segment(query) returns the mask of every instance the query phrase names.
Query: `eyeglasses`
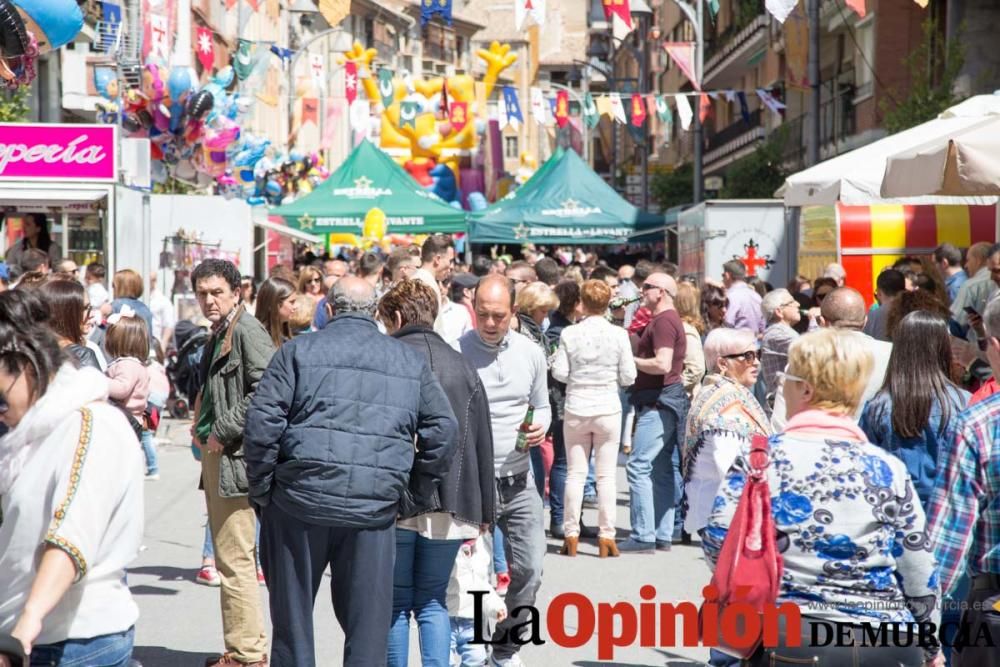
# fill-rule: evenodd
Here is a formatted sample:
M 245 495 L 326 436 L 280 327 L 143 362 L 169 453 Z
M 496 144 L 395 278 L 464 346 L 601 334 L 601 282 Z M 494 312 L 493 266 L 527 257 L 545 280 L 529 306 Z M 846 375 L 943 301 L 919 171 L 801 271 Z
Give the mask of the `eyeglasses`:
M 0 396 L 0 415 L 8 413 L 9 405 L 7 397 L 19 380 L 21 376 L 21 372 L 18 373 L 8 387 Z
M 740 360 L 746 363 L 753 363 L 760 358 L 758 351 L 754 350 L 749 350 L 745 352 L 737 354 L 723 355 L 723 358 L 736 360 Z
M 788 381 L 795 381 L 805 383 L 809 383 L 806 379 L 793 375 L 783 371 L 779 371 L 776 376 L 781 382 Z
M 797 301 L 793 299 L 793 300 L 790 301 L 783 304 L 782 305 L 781 307 L 784 308 L 792 306 L 796 306 L 797 307 L 799 305 Z
M 316 277 L 309 279 L 306 284 L 318 283 L 322 283 L 322 279 L 317 277 Z
M 711 301 L 707 303 L 707 307 L 715 307 L 728 308 L 729 304 L 728 300 L 723 301 Z
M 649 290 L 656 289 L 664 290 L 666 289 L 658 285 L 650 284 L 643 284 L 640 290 L 644 292 Z

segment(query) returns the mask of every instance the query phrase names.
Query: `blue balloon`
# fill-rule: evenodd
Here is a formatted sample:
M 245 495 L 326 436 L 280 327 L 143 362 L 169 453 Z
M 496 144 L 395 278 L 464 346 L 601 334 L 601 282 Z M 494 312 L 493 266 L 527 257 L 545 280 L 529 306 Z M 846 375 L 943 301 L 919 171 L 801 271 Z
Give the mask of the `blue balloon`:
M 479 192 L 468 193 L 467 200 L 470 210 L 475 211 L 483 210 L 488 207 L 488 203 L 483 193 Z
M 280 184 L 273 180 L 268 180 L 265 186 L 265 193 L 270 196 L 280 196 L 282 193 L 282 188 Z
M 59 48 L 73 40 L 83 27 L 84 21 L 82 10 L 75 0 L 13 0 L 14 5 L 22 17 L 26 28 L 34 34 L 39 43 L 39 51 L 42 53 Z
M 176 134 L 184 128 L 182 122 L 187 98 L 196 86 L 196 80 L 190 67 L 175 67 L 171 69 L 168 81 L 168 88 L 170 99 L 170 131 Z

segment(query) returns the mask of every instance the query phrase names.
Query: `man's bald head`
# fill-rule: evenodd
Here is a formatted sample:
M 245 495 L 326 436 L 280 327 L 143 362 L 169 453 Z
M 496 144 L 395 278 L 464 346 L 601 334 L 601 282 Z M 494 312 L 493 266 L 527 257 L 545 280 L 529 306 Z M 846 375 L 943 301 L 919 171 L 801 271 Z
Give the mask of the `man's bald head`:
M 498 345 L 506 336 L 509 330 L 514 306 L 515 293 L 512 282 L 504 276 L 497 274 L 491 274 L 482 278 L 476 288 L 474 299 L 474 306 L 476 314 L 476 325 L 480 338 L 489 345 Z
M 830 292 L 823 300 L 821 306 L 821 314 L 826 326 L 837 328 L 852 329 L 860 329 L 864 327 L 866 319 L 866 305 L 863 297 L 857 290 L 847 287 L 841 287 Z
M 480 298 L 493 300 L 504 294 L 509 301 L 512 310 L 515 302 L 515 291 L 513 281 L 503 275 L 497 274 L 490 274 L 481 278 L 476 288 L 474 296 L 474 303 L 478 303 Z
M 376 297 L 374 287 L 367 281 L 357 276 L 346 276 L 339 279 L 327 294 L 327 301 L 335 314 L 341 314 L 353 312 L 374 316 L 376 304 Z

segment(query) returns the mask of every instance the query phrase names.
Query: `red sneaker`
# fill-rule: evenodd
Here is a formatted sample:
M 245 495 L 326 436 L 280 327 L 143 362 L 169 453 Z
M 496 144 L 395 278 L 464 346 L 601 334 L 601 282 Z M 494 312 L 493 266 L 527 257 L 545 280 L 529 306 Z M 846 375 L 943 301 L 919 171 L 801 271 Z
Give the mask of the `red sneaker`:
M 217 569 L 213 566 L 203 566 L 196 575 L 196 583 L 208 586 L 217 587 L 221 585 L 221 579 Z
M 504 595 L 507 593 L 511 580 L 509 573 L 502 573 L 497 575 L 496 592 L 500 595 Z

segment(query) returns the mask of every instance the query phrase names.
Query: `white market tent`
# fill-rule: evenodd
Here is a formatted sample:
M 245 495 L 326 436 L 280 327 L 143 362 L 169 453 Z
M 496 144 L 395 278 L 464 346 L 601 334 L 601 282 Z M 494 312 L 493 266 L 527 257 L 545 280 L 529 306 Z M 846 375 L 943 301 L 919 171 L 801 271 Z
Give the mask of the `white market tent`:
M 880 195 L 888 158 L 931 144 L 947 143 L 950 137 L 995 120 L 1000 113 L 1000 95 L 983 95 L 974 97 L 946 110 L 938 118 L 879 140 L 821 163 L 790 176 L 775 195 L 784 199 L 785 206 L 792 207 L 836 204 L 863 205 L 878 203 L 957 205 L 986 205 L 996 203 L 997 198 L 989 196 L 919 196 L 899 198 L 884 198 Z

